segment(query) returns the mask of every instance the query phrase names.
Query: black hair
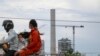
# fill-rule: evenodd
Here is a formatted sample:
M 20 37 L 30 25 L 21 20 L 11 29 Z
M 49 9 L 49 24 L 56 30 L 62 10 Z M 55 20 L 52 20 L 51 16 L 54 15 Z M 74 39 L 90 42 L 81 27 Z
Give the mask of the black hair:
M 22 32 L 17 35 L 22 35 L 23 38 L 27 39 L 29 36 L 30 35 L 29 32 Z
M 30 24 L 34 27 L 38 27 L 37 23 L 35 19 L 31 19 L 29 23 Z

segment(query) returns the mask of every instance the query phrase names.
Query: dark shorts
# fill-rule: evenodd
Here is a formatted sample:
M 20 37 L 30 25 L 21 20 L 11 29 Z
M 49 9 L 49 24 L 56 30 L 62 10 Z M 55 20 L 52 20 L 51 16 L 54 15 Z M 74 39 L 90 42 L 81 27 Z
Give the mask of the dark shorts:
M 17 51 L 13 50 L 9 50 L 3 55 L 6 56 L 14 56 L 14 53 Z

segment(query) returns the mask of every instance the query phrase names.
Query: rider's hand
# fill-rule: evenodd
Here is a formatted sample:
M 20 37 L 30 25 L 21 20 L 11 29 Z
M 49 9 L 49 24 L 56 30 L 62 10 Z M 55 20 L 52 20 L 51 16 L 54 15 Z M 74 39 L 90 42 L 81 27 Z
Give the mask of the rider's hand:
M 3 44 L 3 48 L 5 49 L 9 49 L 8 48 L 7 44 Z
M 14 53 L 14 56 L 16 56 L 20 53 L 18 51 Z
M 21 50 L 26 50 L 28 48 L 24 48 Z

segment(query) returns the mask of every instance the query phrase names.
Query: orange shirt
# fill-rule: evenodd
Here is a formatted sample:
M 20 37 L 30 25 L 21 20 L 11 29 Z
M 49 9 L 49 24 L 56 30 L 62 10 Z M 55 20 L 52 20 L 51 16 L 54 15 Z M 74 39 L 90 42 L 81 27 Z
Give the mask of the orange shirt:
M 41 40 L 39 31 L 36 29 L 32 29 L 30 33 L 29 40 L 29 42 L 26 48 L 31 50 L 34 54 L 35 53 L 39 51 L 41 47 Z

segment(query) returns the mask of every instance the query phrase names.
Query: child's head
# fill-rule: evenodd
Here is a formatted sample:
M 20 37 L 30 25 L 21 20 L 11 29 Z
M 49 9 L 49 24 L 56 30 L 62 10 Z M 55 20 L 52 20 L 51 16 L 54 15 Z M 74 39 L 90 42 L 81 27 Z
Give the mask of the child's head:
M 22 32 L 18 34 L 18 37 L 21 38 L 27 39 L 29 36 L 29 32 Z
M 30 29 L 35 28 L 37 28 L 37 23 L 35 19 L 31 19 L 29 23 L 29 27 Z
M 27 39 L 29 36 L 29 32 L 22 32 L 18 34 L 18 38 L 20 42 L 21 41 L 24 39 L 22 38 Z
M 18 37 L 19 41 L 22 41 L 23 37 L 21 33 L 17 35 L 19 36 Z

